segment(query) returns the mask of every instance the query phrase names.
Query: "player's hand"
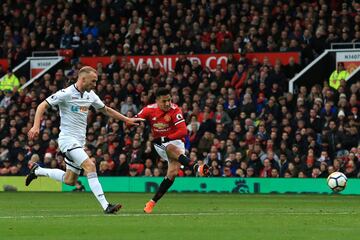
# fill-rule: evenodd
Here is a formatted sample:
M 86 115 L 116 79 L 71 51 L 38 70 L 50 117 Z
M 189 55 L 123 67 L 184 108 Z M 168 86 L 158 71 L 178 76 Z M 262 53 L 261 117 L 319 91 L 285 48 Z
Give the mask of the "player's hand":
M 135 126 L 139 126 L 141 122 L 143 122 L 146 120 L 142 118 L 128 118 L 126 122 L 127 125 Z
M 39 127 L 36 127 L 34 126 L 29 130 L 28 135 L 29 140 L 32 140 L 39 135 L 40 130 Z

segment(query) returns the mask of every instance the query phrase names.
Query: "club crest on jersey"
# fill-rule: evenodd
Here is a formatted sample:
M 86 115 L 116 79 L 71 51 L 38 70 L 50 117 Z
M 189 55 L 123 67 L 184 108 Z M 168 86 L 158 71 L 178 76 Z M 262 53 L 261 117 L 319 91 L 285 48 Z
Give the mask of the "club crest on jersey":
M 165 115 L 164 118 L 164 119 L 166 122 L 170 122 L 171 118 L 169 115 Z

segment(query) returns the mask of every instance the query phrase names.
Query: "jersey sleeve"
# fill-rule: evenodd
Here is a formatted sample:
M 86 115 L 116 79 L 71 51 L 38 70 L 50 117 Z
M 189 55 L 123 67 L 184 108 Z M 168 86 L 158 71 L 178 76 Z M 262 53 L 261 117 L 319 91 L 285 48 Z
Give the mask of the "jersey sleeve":
M 136 114 L 136 117 L 146 119 L 148 119 L 149 113 L 149 108 L 145 107 L 140 111 L 140 112 Z
M 58 91 L 47 98 L 44 100 L 51 106 L 56 106 L 65 101 L 67 97 L 67 95 L 65 91 L 66 90 L 60 90 Z
M 183 116 L 182 110 L 178 107 L 177 107 L 174 113 L 174 115 L 172 119 L 173 119 L 173 123 L 175 126 L 181 123 L 185 122 L 185 120 Z
M 172 131 L 167 137 L 171 140 L 179 139 L 183 139 L 187 134 L 187 128 L 185 122 L 185 120 L 183 116 L 182 111 L 181 109 L 177 107 L 175 110 L 173 116 L 172 114 L 172 118 L 173 126 Z
M 105 105 L 99 97 L 98 95 L 93 92 L 93 101 L 91 105 L 97 110 L 105 107 Z

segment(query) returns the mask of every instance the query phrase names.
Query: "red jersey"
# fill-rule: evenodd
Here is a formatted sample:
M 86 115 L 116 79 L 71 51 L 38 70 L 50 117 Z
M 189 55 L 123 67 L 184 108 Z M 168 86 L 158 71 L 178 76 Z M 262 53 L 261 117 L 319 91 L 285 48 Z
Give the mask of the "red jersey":
M 146 106 L 137 114 L 137 117 L 146 119 L 150 124 L 152 133 L 154 138 L 166 137 L 173 141 L 178 139 L 184 141 L 187 134 L 187 130 L 184 118 L 181 109 L 177 105 L 172 103 L 169 111 L 167 112 L 162 111 L 156 104 L 157 103 Z

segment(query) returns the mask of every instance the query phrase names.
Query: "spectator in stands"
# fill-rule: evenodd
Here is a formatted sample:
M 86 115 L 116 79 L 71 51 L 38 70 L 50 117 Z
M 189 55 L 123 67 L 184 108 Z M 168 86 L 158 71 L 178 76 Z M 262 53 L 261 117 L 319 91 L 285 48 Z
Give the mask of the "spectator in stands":
M 10 90 L 6 90 L 5 92 L 5 96 L 3 96 L 1 101 L 0 102 L 0 107 L 6 109 L 11 105 L 13 96 L 13 92 Z
M 19 79 L 16 76 L 13 72 L 11 68 L 8 68 L 7 73 L 4 77 L 2 81 L 0 81 L 0 90 L 3 91 L 9 90 L 10 91 L 17 91 L 20 85 Z
M 106 70 L 105 71 L 108 75 L 109 76 L 113 76 L 113 74 L 119 72 L 120 70 L 120 66 L 119 62 L 117 58 L 117 56 L 113 55 L 112 55 L 110 59 L 111 62 L 106 66 Z
M 337 67 L 337 69 L 330 75 L 329 80 L 329 86 L 336 90 L 340 87 L 340 84 L 341 80 L 345 80 L 346 81 L 349 75 L 349 72 L 345 69 L 344 64 L 343 62 L 338 62 Z
M 231 124 L 231 119 L 228 114 L 228 113 L 224 111 L 224 106 L 221 104 L 217 104 L 216 109 L 216 111 L 214 115 L 214 120 L 217 124 L 221 124 L 225 126 L 227 126 Z
M 64 33 L 61 37 L 60 42 L 60 48 L 65 49 L 69 49 L 71 46 L 72 37 L 71 32 L 71 28 L 69 27 L 65 27 L 64 29 Z
M 294 58 L 292 57 L 289 58 L 289 62 L 285 67 L 284 72 L 285 76 L 289 79 L 293 78 L 295 75 L 296 74 L 300 72 L 301 68 L 300 64 L 296 63 Z
M 119 156 L 119 160 L 120 161 L 116 162 L 116 171 L 115 175 L 120 176 L 128 176 L 129 174 L 129 166 L 127 160 L 127 156 L 124 154 L 120 154 Z
M 129 95 L 126 99 L 126 102 L 121 104 L 121 110 L 120 112 L 125 115 L 130 111 L 133 113 L 137 113 L 138 112 L 137 107 L 133 102 L 133 98 L 130 96 Z

